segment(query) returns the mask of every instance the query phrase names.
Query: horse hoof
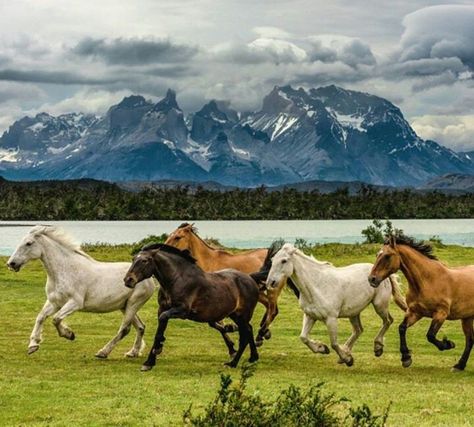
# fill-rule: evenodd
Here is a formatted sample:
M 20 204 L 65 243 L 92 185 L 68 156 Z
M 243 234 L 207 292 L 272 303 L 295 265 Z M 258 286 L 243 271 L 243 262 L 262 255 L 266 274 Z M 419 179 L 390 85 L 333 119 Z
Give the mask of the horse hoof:
M 329 354 L 330 352 L 330 350 L 328 346 L 323 344 L 323 349 L 322 354 Z
M 455 347 L 455 343 L 453 341 L 446 339 L 444 339 L 445 347 L 446 350 L 454 349 Z
M 263 339 L 259 339 L 261 338 L 257 339 L 256 338 L 255 343 L 256 347 L 261 347 L 263 344 Z
M 264 335 L 264 337 L 267 341 L 268 340 L 270 339 L 272 335 L 270 330 L 267 330 Z
M 39 351 L 39 345 L 34 345 L 36 346 L 32 346 L 28 348 L 27 353 L 29 355 L 30 355 L 37 351 L 38 349 Z
M 138 352 L 134 350 L 124 353 L 124 356 L 128 358 L 135 358 L 139 356 L 139 352 Z
M 454 365 L 451 369 L 451 372 L 463 372 L 464 370 L 464 368 L 458 365 Z
M 102 359 L 106 359 L 108 356 L 109 355 L 102 351 L 100 351 L 95 354 L 96 359 L 97 358 Z
M 383 352 L 383 347 L 379 348 L 378 348 L 374 350 L 374 353 L 375 357 L 379 357 L 382 356 Z
M 257 355 L 255 356 L 251 356 L 248 360 L 249 363 L 254 363 L 258 361 L 259 360 L 259 356 Z
M 153 366 L 147 365 L 143 364 L 145 365 L 142 365 L 140 370 L 142 371 L 140 372 L 146 372 L 152 370 Z
M 237 365 L 238 364 L 232 361 L 231 361 L 229 362 L 224 363 L 224 367 L 225 366 L 232 368 L 236 368 Z
M 71 332 L 66 338 L 69 340 L 73 341 L 75 340 L 75 336 L 74 332 Z
M 350 356 L 350 357 L 346 362 L 345 360 L 345 364 L 349 367 L 352 367 L 354 363 L 354 360 L 352 356 Z
M 407 368 L 411 366 L 412 362 L 412 358 L 410 357 L 404 360 L 402 360 L 402 366 L 405 368 Z

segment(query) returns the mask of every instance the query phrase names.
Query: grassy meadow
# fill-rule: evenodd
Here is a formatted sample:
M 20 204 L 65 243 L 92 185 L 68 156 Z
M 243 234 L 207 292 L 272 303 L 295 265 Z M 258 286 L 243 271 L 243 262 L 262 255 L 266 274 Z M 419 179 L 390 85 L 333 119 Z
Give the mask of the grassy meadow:
M 46 321 L 41 349 L 29 357 L 26 353 L 28 340 L 36 315 L 44 303 L 45 272 L 39 262 L 31 262 L 16 274 L 4 268 L 5 258 L 0 258 L 0 426 L 59 426 L 72 425 L 79 426 L 180 425 L 183 412 L 192 403 L 195 412 L 203 408 L 214 396 L 219 383 L 219 374 L 224 371 L 223 362 L 227 360 L 226 350 L 219 334 L 205 325 L 179 320 L 170 320 L 164 351 L 152 372 L 140 373 L 140 367 L 145 358 L 127 359 L 122 356 L 132 345 L 134 332 L 124 339 L 106 360 L 98 360 L 93 355 L 117 330 L 121 317 L 119 312 L 104 315 L 77 313 L 65 321 L 76 333 L 76 340 L 71 342 L 59 337 L 50 320 Z M 461 355 L 464 339 L 459 322 L 448 322 L 442 327 L 441 336 L 448 335 L 458 346 L 453 350 L 441 353 L 424 339 L 430 320 L 423 319 L 408 332 L 409 345 L 413 353 L 413 365 L 407 369 L 402 368 L 399 359 L 397 326 L 404 314 L 392 303 L 391 311 L 396 321 L 386 336 L 385 353 L 381 358 L 375 358 L 372 351 L 374 337 L 381 323 L 370 306 L 361 316 L 365 330 L 354 349 L 355 364 L 351 368 L 338 364 L 334 350 L 328 355 L 315 355 L 299 341 L 302 316 L 295 297 L 288 291 L 282 295 L 279 315 L 272 327 L 273 336 L 260 350 L 260 360 L 255 374 L 249 381 L 250 391 L 272 398 L 281 390 L 293 384 L 304 387 L 324 381 L 326 391 L 349 398 L 355 405 L 366 403 L 379 414 L 392 402 L 388 426 L 474 426 L 474 355 L 463 373 L 451 373 L 450 369 Z M 363 261 L 373 261 L 380 245 L 354 245 L 328 244 L 314 249 L 316 257 L 341 265 Z M 436 249 L 439 258 L 452 266 L 474 263 L 474 248 L 447 246 Z M 110 261 L 130 260 L 130 246 L 88 247 L 88 252 L 98 259 Z M 152 298 L 141 311 L 141 317 L 147 325 L 145 337 L 148 351 L 156 326 L 156 298 Z M 328 343 L 325 325 L 317 322 L 312 335 Z M 350 334 L 349 320 L 340 319 L 340 342 Z M 264 310 L 259 306 L 253 322 L 256 327 Z M 232 372 L 238 378 L 239 369 Z

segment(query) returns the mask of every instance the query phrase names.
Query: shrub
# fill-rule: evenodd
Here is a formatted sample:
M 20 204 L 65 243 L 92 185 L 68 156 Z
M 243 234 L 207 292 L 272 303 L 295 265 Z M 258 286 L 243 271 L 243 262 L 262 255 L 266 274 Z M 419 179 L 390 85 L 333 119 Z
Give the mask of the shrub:
M 382 221 L 378 219 L 374 219 L 371 225 L 361 231 L 361 234 L 365 236 L 365 240 L 364 243 L 383 243 L 386 237 L 393 234 L 400 234 L 404 232 L 400 229 L 394 228 L 390 220 L 385 220 L 385 228 Z
M 337 398 L 334 394 L 324 392 L 322 383 L 311 386 L 306 391 L 292 385 L 288 389 L 281 391 L 274 401 L 265 400 L 260 394 L 251 394 L 246 391 L 247 380 L 254 374 L 255 366 L 243 365 L 240 380 L 237 385 L 233 386 L 233 380 L 229 374 L 221 374 L 220 388 L 214 400 L 208 404 L 202 415 L 193 415 L 191 406 L 183 415 L 184 425 L 200 427 L 295 427 L 303 425 L 312 426 L 334 427 L 343 425 L 357 427 L 380 427 L 385 425 L 388 414 L 388 407 L 383 415 L 373 415 L 369 407 L 365 405 L 347 410 L 347 398 Z M 345 416 L 340 415 L 341 411 L 347 412 Z
M 130 253 L 134 256 L 135 255 L 140 251 L 142 247 L 148 244 L 155 243 L 164 243 L 168 237 L 169 236 L 165 233 L 164 233 L 159 236 L 154 235 L 150 235 L 132 245 L 132 248 Z

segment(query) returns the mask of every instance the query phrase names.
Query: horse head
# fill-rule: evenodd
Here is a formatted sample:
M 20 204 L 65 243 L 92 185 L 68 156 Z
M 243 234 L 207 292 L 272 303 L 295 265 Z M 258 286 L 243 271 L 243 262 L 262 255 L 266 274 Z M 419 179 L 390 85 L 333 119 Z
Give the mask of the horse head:
M 272 265 L 266 281 L 267 288 L 274 288 L 278 287 L 280 283 L 288 278 L 293 274 L 294 270 L 293 256 L 297 250 L 292 244 L 286 243 L 282 247 L 274 256 L 272 259 Z
M 133 289 L 136 285 L 138 283 L 150 277 L 154 274 L 155 269 L 155 265 L 153 257 L 153 250 L 141 250 L 134 258 L 132 264 L 126 274 L 123 280 L 126 287 Z
M 196 231 L 194 224 L 184 223 L 171 233 L 168 238 L 165 242 L 165 244 L 176 247 L 181 250 L 191 250 L 191 243 Z
M 368 278 L 369 283 L 372 287 L 377 288 L 383 280 L 384 280 L 392 274 L 399 270 L 401 262 L 400 254 L 397 249 L 397 241 L 396 237 L 392 235 L 387 240 L 378 253 L 374 264 Z
M 28 261 L 40 258 L 43 251 L 40 240 L 43 233 L 47 226 L 36 226 L 28 232 L 23 238 L 7 262 L 7 267 L 17 273 Z

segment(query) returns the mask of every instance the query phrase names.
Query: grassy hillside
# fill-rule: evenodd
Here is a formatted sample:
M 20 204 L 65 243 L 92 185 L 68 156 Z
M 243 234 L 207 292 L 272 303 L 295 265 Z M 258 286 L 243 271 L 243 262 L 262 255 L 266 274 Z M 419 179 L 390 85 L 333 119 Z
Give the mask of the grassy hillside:
M 203 407 L 214 396 L 227 355 L 219 334 L 206 326 L 186 321 L 170 320 L 164 351 L 155 369 L 147 373 L 139 372 L 143 357 L 135 360 L 125 359 L 122 354 L 132 346 L 133 334 L 129 335 L 106 360 L 96 360 L 93 355 L 117 331 L 121 313 L 98 315 L 83 313 L 74 314 L 67 322 L 77 335 L 74 343 L 58 337 L 50 321 L 46 322 L 41 349 L 30 357 L 26 355 L 28 339 L 37 313 L 43 304 L 45 274 L 39 262 L 33 262 L 16 274 L 0 267 L 0 425 L 79 425 L 175 425 L 180 422 L 183 411 L 192 403 L 195 411 Z M 448 322 L 441 331 L 454 340 L 457 346 L 453 351 L 441 353 L 424 339 L 430 320 L 422 320 L 408 332 L 409 345 L 413 351 L 413 365 L 408 369 L 402 369 L 399 359 L 397 326 L 403 314 L 393 303 L 391 309 L 396 321 L 386 336 L 385 354 L 379 359 L 372 354 L 373 339 L 381 323 L 371 307 L 363 315 L 364 332 L 354 349 L 355 365 L 351 368 L 337 364 L 335 352 L 325 356 L 312 354 L 298 339 L 302 316 L 294 296 L 288 292 L 282 295 L 279 315 L 273 326 L 273 338 L 261 347 L 257 371 L 248 384 L 251 390 L 271 397 L 291 383 L 304 387 L 325 381 L 327 390 L 349 398 L 356 404 L 367 403 L 380 414 L 392 400 L 388 425 L 397 426 L 454 425 L 472 425 L 474 401 L 474 356 L 463 373 L 451 373 L 450 368 L 458 359 L 462 351 L 464 340 L 459 322 Z M 315 256 L 341 265 L 363 261 L 373 261 L 379 245 L 352 245 L 330 244 L 316 248 Z M 438 256 L 452 266 L 473 263 L 474 248 L 449 246 L 437 249 Z M 115 247 L 89 247 L 88 252 L 96 258 L 112 261 L 129 260 L 130 247 L 123 245 Z M 140 313 L 147 326 L 146 341 L 150 343 L 156 327 L 156 299 L 152 298 Z M 328 343 L 325 326 L 317 323 L 312 334 Z M 341 342 L 349 335 L 349 321 L 340 319 Z M 263 311 L 260 307 L 253 322 L 259 321 Z

